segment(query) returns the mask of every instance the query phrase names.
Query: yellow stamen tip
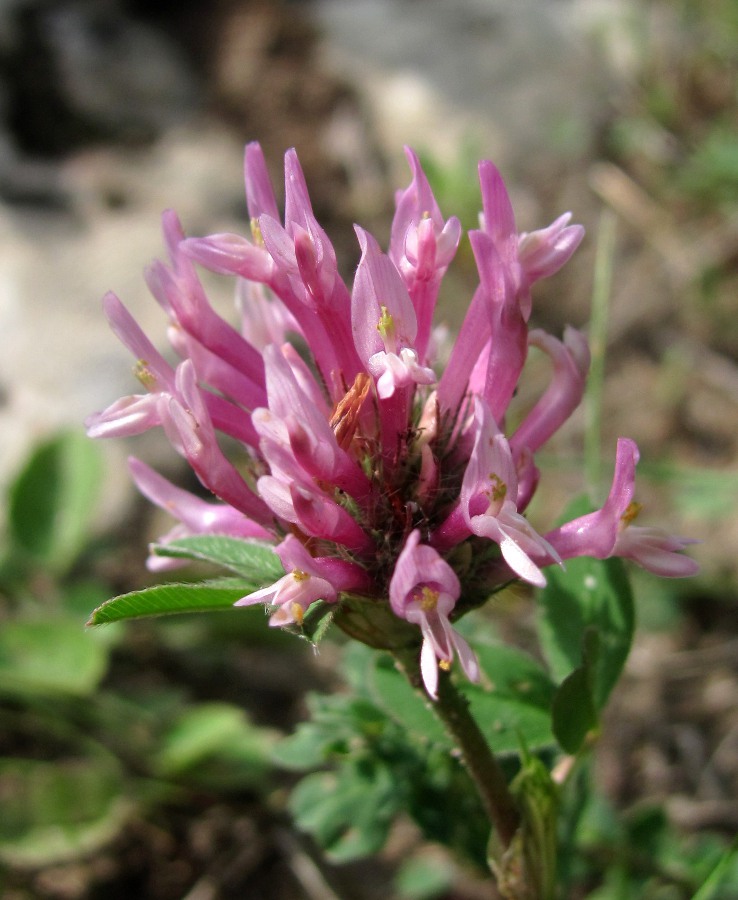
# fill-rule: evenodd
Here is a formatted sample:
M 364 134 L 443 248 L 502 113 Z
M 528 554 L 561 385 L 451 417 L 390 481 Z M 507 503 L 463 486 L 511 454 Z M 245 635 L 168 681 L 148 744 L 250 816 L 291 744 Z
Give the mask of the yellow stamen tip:
M 134 374 L 138 381 L 148 390 L 153 390 L 156 385 L 156 380 L 146 361 L 140 358 L 135 364 L 134 369 Z
M 381 315 L 377 326 L 377 330 L 384 340 L 392 340 L 395 336 L 395 324 L 393 318 L 388 309 L 385 305 L 381 305 Z
M 490 473 L 489 475 L 490 487 L 488 493 L 492 501 L 498 502 L 505 499 L 507 492 L 507 484 L 495 473 Z
M 290 607 L 290 610 L 294 620 L 298 625 L 302 625 L 304 617 L 304 611 L 300 604 L 296 602 L 293 602 Z
M 419 603 L 422 610 L 426 612 L 434 610 L 437 605 L 439 597 L 439 592 L 425 585 L 416 593 L 415 598 Z
M 625 527 L 636 519 L 642 509 L 642 505 L 632 500 L 621 517 L 621 521 Z
M 252 235 L 254 242 L 257 246 L 264 247 L 264 242 L 261 230 L 257 218 L 250 218 L 250 227 Z
M 447 659 L 441 659 L 439 662 L 439 668 L 446 672 L 450 670 L 451 666 L 451 661 Z

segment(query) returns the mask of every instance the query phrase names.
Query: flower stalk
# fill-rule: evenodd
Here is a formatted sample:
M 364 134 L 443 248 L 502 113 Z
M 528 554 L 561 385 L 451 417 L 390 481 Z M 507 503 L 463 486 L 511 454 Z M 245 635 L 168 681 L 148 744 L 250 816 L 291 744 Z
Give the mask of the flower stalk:
M 431 704 L 432 711 L 441 722 L 459 752 L 477 792 L 493 831 L 490 843 L 495 848 L 492 859 L 490 863 L 503 896 L 511 899 L 528 895 L 519 893 L 526 876 L 525 867 L 510 863 L 511 857 L 519 857 L 519 838 L 522 821 L 518 806 L 501 767 L 470 711 L 468 700 L 456 686 L 449 671 L 442 671 L 438 680 L 437 696 Z M 397 665 L 416 690 L 423 693 L 423 682 L 415 651 L 406 648 L 393 653 Z M 516 874 L 513 880 L 504 871 L 516 868 Z M 507 893 L 508 888 L 517 893 Z

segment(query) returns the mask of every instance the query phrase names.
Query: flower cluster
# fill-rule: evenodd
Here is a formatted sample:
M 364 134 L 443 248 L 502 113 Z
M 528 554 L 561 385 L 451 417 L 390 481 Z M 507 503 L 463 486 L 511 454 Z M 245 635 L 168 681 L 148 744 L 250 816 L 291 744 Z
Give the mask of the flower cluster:
M 577 248 L 584 231 L 565 214 L 543 230 L 518 234 L 507 191 L 497 169 L 485 160 L 479 167 L 483 211 L 478 229 L 468 233 L 480 280 L 443 372 L 436 366 L 433 318 L 439 287 L 462 236 L 457 218 L 444 219 L 415 153 L 406 151 L 413 180 L 398 194 L 388 253 L 366 231 L 356 228 L 361 255 L 351 291 L 339 274 L 333 245 L 315 218 L 296 152 L 288 151 L 285 162 L 285 214 L 282 222 L 260 146 L 250 143 L 245 154 L 246 193 L 252 233 L 250 239 L 230 234 L 187 239 L 174 213 L 166 212 L 162 221 L 170 263 L 155 262 L 146 273 L 149 288 L 170 319 L 169 338 L 179 361 L 173 366 L 153 346 L 114 294 L 103 301 L 112 327 L 137 360 L 136 373 L 146 392 L 122 399 L 87 421 L 92 437 L 132 435 L 158 425 L 217 501 L 207 501 L 176 487 L 138 460 L 131 460 L 132 475 L 143 494 L 175 516 L 179 523 L 164 541 L 191 534 L 216 533 L 274 543 L 286 574 L 272 585 L 244 597 L 239 604 L 267 603 L 273 625 L 299 624 L 315 600 L 338 604 L 355 595 L 389 607 L 395 616 L 418 627 L 422 636 L 421 667 L 428 693 L 436 695 L 439 667 L 448 668 L 456 655 L 469 679 L 477 678 L 476 656 L 450 623 L 463 596 L 465 604 L 516 578 L 541 587 L 545 567 L 579 555 L 627 557 L 662 576 L 693 574 L 697 565 L 681 552 L 689 541 L 632 524 L 638 509 L 633 500 L 637 447 L 627 438 L 618 442 L 614 480 L 603 508 L 546 533 L 537 533 L 524 514 L 540 479 L 534 456 L 580 404 L 589 364 L 588 342 L 578 330 L 567 328 L 562 339 L 528 327 L 533 283 L 556 272 Z M 505 433 L 506 416 L 531 345 L 550 356 L 553 374 L 546 391 L 510 435 Z M 196 265 L 235 277 L 240 324 L 236 329 L 213 310 L 198 276 Z M 217 435 L 227 436 L 238 457 L 225 455 Z

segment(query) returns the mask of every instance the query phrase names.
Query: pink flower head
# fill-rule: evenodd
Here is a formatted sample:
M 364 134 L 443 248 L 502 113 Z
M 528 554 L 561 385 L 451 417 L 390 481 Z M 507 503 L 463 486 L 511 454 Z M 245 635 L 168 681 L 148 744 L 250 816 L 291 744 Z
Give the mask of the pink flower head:
M 424 683 L 430 696 L 436 699 L 438 683 L 438 666 L 448 670 L 457 652 L 465 673 L 472 682 L 478 680 L 479 673 L 477 660 L 466 641 L 451 627 L 449 617 L 459 596 L 461 588 L 459 580 L 450 565 L 431 547 L 420 544 L 420 532 L 416 529 L 409 536 L 397 561 L 389 587 L 390 604 L 395 614 L 420 627 L 423 638 L 421 653 L 421 670 Z
M 407 150 L 412 181 L 398 193 L 388 253 L 366 230 L 355 228 L 361 255 L 351 290 L 340 275 L 334 247 L 315 217 L 304 174 L 294 149 L 285 154 L 285 210 L 281 216 L 261 148 L 252 142 L 245 151 L 245 182 L 251 234 L 187 238 L 174 212 L 162 215 L 167 260 L 148 267 L 147 284 L 169 319 L 167 334 L 177 362 L 172 364 L 144 334 L 116 296 L 108 293 L 103 303 L 112 328 L 133 355 L 142 392 L 125 397 L 87 420 L 91 436 L 135 435 L 159 427 L 213 497 L 210 501 L 181 490 L 137 460 L 130 467 L 141 492 L 179 520 L 163 542 L 187 535 L 218 533 L 275 544 L 286 573 L 273 584 L 244 596 L 239 605 L 263 602 L 273 607 L 272 625 L 299 624 L 310 605 L 320 599 L 340 606 L 346 594 L 359 594 L 366 604 L 385 604 L 400 621 L 418 626 L 422 676 L 431 697 L 438 693 L 438 667 L 448 668 L 457 654 L 469 679 L 478 678 L 476 657 L 450 624 L 458 599 L 467 591 L 496 590 L 500 576 L 542 586 L 544 567 L 577 555 L 628 557 L 662 576 L 690 575 L 697 566 L 682 553 L 690 541 L 634 524 L 635 443 L 620 440 L 611 493 L 602 508 L 541 536 L 523 514 L 540 484 L 535 455 L 579 405 L 590 360 L 582 334 L 567 328 L 562 340 L 528 328 L 532 284 L 560 269 L 582 239 L 582 229 L 563 215 L 547 228 L 519 235 L 508 193 L 498 171 L 489 161 L 480 163 L 482 226 L 469 235 L 479 280 L 443 373 L 431 369 L 433 313 L 439 291 L 460 239 L 458 219 L 443 217 L 417 156 Z M 510 437 L 505 432 L 530 345 L 550 356 L 553 368 L 549 386 Z M 196 267 L 235 277 L 236 310 L 233 319 L 213 309 Z

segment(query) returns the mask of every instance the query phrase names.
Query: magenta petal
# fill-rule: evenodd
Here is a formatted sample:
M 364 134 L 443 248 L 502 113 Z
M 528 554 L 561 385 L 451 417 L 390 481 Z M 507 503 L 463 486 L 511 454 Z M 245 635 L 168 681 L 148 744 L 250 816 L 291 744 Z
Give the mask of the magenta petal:
M 699 563 L 681 553 L 685 548 L 696 541 L 670 535 L 659 528 L 628 525 L 619 534 L 616 540 L 613 555 L 630 559 L 649 571 L 661 577 L 687 577 L 695 575 L 699 572 Z
M 104 410 L 88 417 L 84 422 L 88 437 L 97 438 L 124 437 L 141 434 L 148 430 L 161 424 L 157 396 L 153 394 L 146 394 L 123 397 Z
M 160 400 L 159 410 L 164 428 L 171 443 L 188 461 L 204 485 L 223 500 L 261 524 L 268 524 L 271 518 L 268 510 L 260 498 L 253 493 L 236 469 L 225 457 L 217 442 L 211 419 L 204 399 L 197 384 L 193 366 L 189 360 L 179 365 L 177 372 L 177 396 Z
M 299 272 L 295 252 L 294 240 L 281 225 L 278 221 L 267 216 L 262 216 L 259 220 L 259 226 L 265 247 L 278 267 L 289 276 L 298 276 Z
M 172 367 L 167 363 L 146 336 L 123 304 L 114 293 L 108 292 L 103 299 L 104 312 L 115 334 L 141 364 L 141 373 L 148 389 L 164 390 L 173 384 L 174 374 Z
M 514 214 L 508 193 L 500 172 L 492 162 L 484 160 L 479 163 L 478 171 L 482 197 L 483 211 L 483 229 L 493 240 L 500 250 L 511 238 L 516 232 L 516 227 Z
M 439 662 L 447 666 L 451 663 L 455 652 L 459 654 L 464 671 L 473 681 L 479 677 L 478 664 L 468 644 L 453 630 L 448 617 L 460 594 L 460 583 L 452 568 L 433 548 L 420 543 L 420 533 L 416 528 L 408 537 L 396 564 L 390 583 L 390 603 L 395 614 L 420 627 L 423 640 L 421 651 L 421 672 L 425 688 L 433 699 L 437 696 Z
M 589 348 L 585 336 L 573 328 L 566 327 L 563 343 L 539 329 L 529 333 L 529 343 L 547 353 L 553 361 L 553 376 L 547 389 L 510 440 L 511 446 L 516 450 L 526 448 L 535 452 L 558 430 L 580 404 L 583 397 L 590 360 Z
M 461 586 L 457 576 L 448 563 L 431 547 L 420 544 L 420 533 L 416 528 L 408 537 L 404 547 L 397 560 L 390 584 L 390 602 L 395 614 L 407 619 L 408 607 L 414 603 L 413 594 L 418 585 L 430 585 L 441 594 L 441 601 L 449 612 L 460 595 Z
M 275 219 L 279 219 L 279 213 L 273 189 L 262 150 L 258 142 L 252 142 L 246 145 L 244 156 L 244 164 L 245 186 L 249 215 L 252 220 L 258 220 L 260 216 L 266 214 Z
M 545 535 L 546 539 L 552 544 L 562 559 L 588 555 L 603 559 L 612 555 L 621 520 L 633 498 L 635 487 L 635 470 L 639 455 L 637 447 L 633 441 L 623 438 L 618 439 L 615 469 L 611 489 L 606 502 L 600 510 L 575 519 Z
M 397 352 L 400 346 L 412 347 L 417 331 L 416 316 L 406 288 L 398 271 L 389 258 L 382 253 L 376 240 L 367 232 L 357 227 L 356 231 L 362 252 L 355 278 L 352 302 L 352 327 L 356 349 L 361 359 L 365 363 L 377 352 Z M 379 330 L 384 308 L 392 319 L 391 332 L 385 340 Z
M 540 279 L 555 274 L 568 260 L 580 244 L 584 236 L 584 228 L 579 225 L 567 226 L 572 214 L 566 212 L 545 229 L 519 235 L 518 258 L 526 279 L 530 285 Z
M 272 277 L 274 265 L 267 251 L 262 247 L 254 245 L 250 240 L 234 234 L 223 233 L 209 236 L 205 238 L 189 238 L 183 241 L 182 250 L 191 259 L 215 273 L 236 275 L 261 283 L 268 283 Z
M 292 148 L 286 152 L 284 161 L 285 181 L 285 225 L 289 230 L 293 224 L 305 224 L 307 219 L 314 219 L 312 207 L 304 175 L 295 149 Z
M 130 457 L 128 461 L 129 469 L 138 488 L 149 500 L 179 520 L 185 528 L 182 534 L 194 534 L 215 533 L 247 538 L 270 539 L 271 535 L 263 528 L 229 505 L 208 502 L 185 490 L 179 488 L 137 458 Z

